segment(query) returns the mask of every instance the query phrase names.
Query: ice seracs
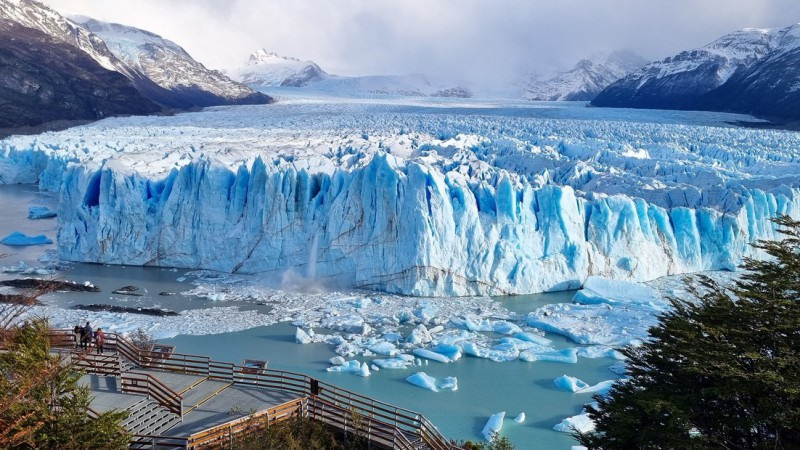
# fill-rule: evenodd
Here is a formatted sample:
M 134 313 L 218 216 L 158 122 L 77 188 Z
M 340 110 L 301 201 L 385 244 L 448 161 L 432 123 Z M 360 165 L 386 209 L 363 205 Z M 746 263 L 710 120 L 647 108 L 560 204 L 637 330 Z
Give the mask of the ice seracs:
M 339 285 L 420 296 L 450 296 L 527 293 L 578 288 L 591 275 L 631 281 L 649 280 L 665 275 L 712 269 L 734 269 L 755 239 L 778 237 L 769 219 L 777 214 L 800 215 L 798 169 L 800 137 L 775 131 L 609 120 L 518 118 L 519 109 L 501 109 L 490 115 L 462 115 L 457 108 L 370 104 L 312 104 L 287 102 L 274 106 L 218 109 L 169 117 L 115 119 L 58 133 L 7 139 L 0 144 L 0 177 L 5 180 L 39 182 L 42 188 L 60 192 L 58 245 L 61 258 L 78 261 L 213 269 L 226 272 L 257 273 L 280 280 L 287 272 L 306 274 Z M 464 317 L 464 328 L 516 333 L 514 325 Z M 355 315 L 348 322 L 334 317 L 330 325 L 361 332 L 364 320 Z M 425 318 L 436 312 L 422 303 L 402 314 Z M 513 349 L 491 349 L 493 357 L 513 357 Z M 631 149 L 647 150 L 647 159 L 629 157 Z M 576 117 L 596 112 L 575 108 Z M 430 339 L 422 332 L 408 339 Z

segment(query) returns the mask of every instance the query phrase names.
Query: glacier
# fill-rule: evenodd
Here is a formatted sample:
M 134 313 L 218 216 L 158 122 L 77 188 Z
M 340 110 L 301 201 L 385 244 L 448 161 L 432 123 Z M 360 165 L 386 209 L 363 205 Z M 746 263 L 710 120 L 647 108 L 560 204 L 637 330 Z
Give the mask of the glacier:
M 571 104 L 504 103 L 476 100 L 323 100 L 297 96 L 271 106 L 219 107 L 167 117 L 114 118 L 54 133 L 10 137 L 0 142 L 0 183 L 38 183 L 41 189 L 59 193 L 57 242 L 61 259 L 95 263 L 200 268 L 235 273 L 257 273 L 278 279 L 290 272 L 324 283 L 417 296 L 453 296 L 519 294 L 579 288 L 590 275 L 637 282 L 668 275 L 707 270 L 734 270 L 743 257 L 754 254 L 749 244 L 760 238 L 779 238 L 769 219 L 780 213 L 800 217 L 800 134 L 782 131 L 739 128 L 727 124 L 748 117 L 716 113 L 603 111 Z

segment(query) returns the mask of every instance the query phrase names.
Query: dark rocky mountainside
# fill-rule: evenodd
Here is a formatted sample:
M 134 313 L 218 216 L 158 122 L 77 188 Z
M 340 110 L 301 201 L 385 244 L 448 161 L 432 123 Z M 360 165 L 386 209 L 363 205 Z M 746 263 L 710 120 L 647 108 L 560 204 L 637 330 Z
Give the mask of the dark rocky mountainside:
M 751 114 L 785 122 L 800 120 L 800 35 L 800 23 L 786 28 L 769 30 L 747 29 L 729 34 L 701 48 L 683 52 L 658 62 L 652 63 L 612 84 L 602 91 L 591 103 L 595 106 L 663 109 L 706 110 Z
M 271 98 L 204 66 L 193 59 L 179 46 L 150 32 L 115 24 L 107 24 L 84 18 L 90 23 L 84 27 L 66 19 L 57 12 L 36 0 L 0 0 L 0 17 L 3 22 L 0 39 L 3 70 L 0 82 L 0 134 L 41 131 L 117 115 L 136 115 L 220 105 L 271 103 Z
M 83 51 L 37 30 L 25 27 L 5 19 L 0 19 L 0 120 L 0 128 L 31 126 L 59 120 L 94 120 L 116 115 L 153 114 L 162 109 L 138 91 L 130 80 L 120 73 L 104 68 Z

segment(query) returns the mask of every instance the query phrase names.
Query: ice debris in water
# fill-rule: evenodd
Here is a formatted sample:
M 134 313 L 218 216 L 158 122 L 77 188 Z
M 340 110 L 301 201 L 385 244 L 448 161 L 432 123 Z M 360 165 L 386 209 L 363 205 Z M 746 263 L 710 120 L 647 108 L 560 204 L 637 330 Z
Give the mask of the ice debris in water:
M 44 206 L 30 206 L 28 212 L 28 218 L 34 220 L 44 219 L 49 218 L 56 217 L 57 213 Z
M 356 360 L 348 361 L 341 365 L 337 365 L 326 369 L 328 372 L 332 372 L 351 373 L 359 376 L 366 377 L 370 376 L 371 374 L 368 364 L 366 362 L 362 363 Z
M 0 244 L 12 246 L 48 245 L 54 243 L 51 239 L 44 235 L 29 236 L 19 231 L 15 231 L 10 234 L 1 240 L 0 239 Z
M 491 442 L 499 433 L 502 428 L 503 422 L 505 416 L 505 412 L 499 412 L 492 415 L 488 420 L 486 424 L 482 430 L 482 434 L 487 441 Z
M 606 394 L 616 380 L 608 380 L 600 382 L 594 385 L 590 385 L 577 378 L 565 375 L 554 379 L 554 384 L 560 389 L 575 393 L 593 393 Z
M 563 419 L 560 423 L 554 426 L 553 430 L 564 433 L 574 433 L 575 431 L 583 433 L 592 432 L 595 428 L 595 424 L 589 417 L 585 407 L 580 414 Z M 589 405 L 593 405 L 596 409 L 598 407 L 597 402 L 593 402 Z

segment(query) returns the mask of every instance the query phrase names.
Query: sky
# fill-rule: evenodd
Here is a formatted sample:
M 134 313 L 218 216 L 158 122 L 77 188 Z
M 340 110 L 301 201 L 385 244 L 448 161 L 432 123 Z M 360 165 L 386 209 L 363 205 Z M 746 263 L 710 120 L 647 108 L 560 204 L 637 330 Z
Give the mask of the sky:
M 632 50 L 649 60 L 659 60 L 685 49 L 700 47 L 729 32 L 748 27 L 762 28 L 781 27 L 800 22 L 800 1 L 796 0 L 125 0 L 43 0 L 62 14 L 77 14 L 147 29 L 179 44 L 207 67 L 224 70 L 242 65 L 253 51 L 264 48 L 282 55 L 312 60 L 330 73 L 342 75 L 363 75 L 420 73 L 452 80 L 493 81 L 531 72 L 546 74 L 569 68 L 579 60 L 619 49 Z

